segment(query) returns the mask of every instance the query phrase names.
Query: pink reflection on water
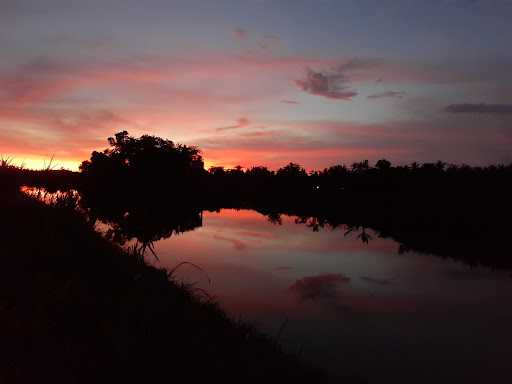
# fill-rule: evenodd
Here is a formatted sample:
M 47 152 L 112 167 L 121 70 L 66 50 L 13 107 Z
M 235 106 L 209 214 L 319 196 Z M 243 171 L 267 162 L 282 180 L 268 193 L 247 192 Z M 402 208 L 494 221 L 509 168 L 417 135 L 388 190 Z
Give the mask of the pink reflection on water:
M 292 352 L 304 347 L 307 357 L 337 377 L 340 369 L 363 373 L 371 366 L 375 376 L 390 369 L 400 373 L 406 355 L 410 369 L 422 369 L 428 360 L 429 368 L 465 372 L 468 360 L 482 361 L 512 354 L 512 335 L 508 330 L 512 321 L 512 308 L 498 304 L 512 301 L 512 279 L 505 273 L 479 269 L 471 269 L 461 264 L 434 256 L 398 253 L 398 244 L 391 240 L 378 238 L 371 230 L 366 230 L 372 237 L 368 244 L 363 244 L 355 231 L 344 237 L 345 228 L 312 230 L 289 216 L 282 216 L 282 225 L 271 224 L 266 217 L 254 211 L 225 209 L 218 212 L 204 212 L 202 228 L 157 242 L 156 249 L 162 264 L 170 269 L 184 260 L 199 265 L 211 279 L 211 286 L 204 273 L 195 268 L 182 266 L 177 277 L 209 291 L 233 317 L 241 316 L 272 336 L 280 334 L 280 341 Z M 509 366 L 505 358 L 495 362 L 500 366 Z
M 204 212 L 204 226 L 191 232 L 161 241 L 157 244 L 157 251 L 164 265 L 170 268 L 180 262 L 189 261 L 199 265 L 208 273 L 214 283 L 207 287 L 205 277 L 194 268 L 182 268 L 179 272 L 179 278 L 196 283 L 213 294 L 230 313 L 248 316 L 265 313 L 311 312 L 313 307 L 327 309 L 339 306 L 364 313 L 395 313 L 428 312 L 435 308 L 442 310 L 455 301 L 459 303 L 470 302 L 475 297 L 460 287 L 460 279 L 453 279 L 456 270 L 461 275 L 468 275 L 468 269 L 462 265 L 425 255 L 398 254 L 398 245 L 391 240 L 378 238 L 371 230 L 373 240 L 364 245 L 354 232 L 344 237 L 345 228 L 325 229 L 315 232 L 303 225 L 295 223 L 295 218 L 282 215 L 282 225 L 272 224 L 262 215 L 254 211 L 226 209 L 219 212 Z M 303 291 L 303 296 L 313 296 L 317 299 L 307 303 L 298 299 L 299 287 L 312 287 L 316 284 L 317 295 Z M 479 287 L 480 295 L 484 295 L 494 287 Z M 468 291 L 475 280 L 468 278 Z M 317 276 L 329 277 L 328 283 Z M 343 283 L 338 277 L 343 275 Z

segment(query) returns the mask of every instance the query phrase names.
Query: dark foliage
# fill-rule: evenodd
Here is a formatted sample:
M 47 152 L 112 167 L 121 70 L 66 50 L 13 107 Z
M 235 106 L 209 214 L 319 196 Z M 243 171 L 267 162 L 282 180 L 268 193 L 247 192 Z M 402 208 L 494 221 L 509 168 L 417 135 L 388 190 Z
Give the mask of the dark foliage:
M 174 195 L 189 195 L 197 193 L 197 186 L 204 171 L 202 158 L 197 148 L 179 144 L 158 137 L 146 135 L 137 138 L 129 137 L 128 132 L 123 131 L 108 139 L 110 147 L 101 152 L 94 151 L 89 160 L 83 162 L 80 168 L 83 176 L 83 188 L 98 192 L 113 193 L 124 191 L 120 196 L 128 193 L 140 197 L 147 196 L 164 195 L 170 193 Z M 187 180 L 186 184 L 182 180 Z

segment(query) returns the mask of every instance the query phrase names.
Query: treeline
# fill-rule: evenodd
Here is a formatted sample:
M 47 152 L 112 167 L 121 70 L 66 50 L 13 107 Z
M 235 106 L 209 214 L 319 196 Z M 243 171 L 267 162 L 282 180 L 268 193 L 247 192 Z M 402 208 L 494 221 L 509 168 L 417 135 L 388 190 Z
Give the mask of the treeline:
M 510 192 L 512 185 L 512 165 L 492 165 L 484 167 L 472 167 L 468 165 L 459 165 L 449 164 L 439 161 L 435 163 L 416 163 L 394 166 L 387 160 L 381 159 L 372 166 L 367 160 L 355 163 L 350 166 L 336 165 L 317 171 L 308 172 L 298 164 L 291 163 L 275 171 L 259 166 L 246 169 L 239 167 L 228 169 L 213 167 L 208 170 L 211 190 L 220 195 L 233 195 L 263 198 L 266 192 L 270 193 L 274 199 L 283 195 L 288 198 L 300 195 L 324 196 L 359 193 L 398 194 L 409 193 L 426 194 L 447 193 L 458 191 L 472 194 L 478 191 Z
M 102 152 L 94 151 L 89 160 L 83 162 L 80 168 L 83 188 L 97 191 L 122 190 L 124 195 L 132 193 L 140 197 L 160 195 L 166 196 L 179 195 L 195 199 L 221 201 L 244 201 L 306 198 L 320 195 L 326 198 L 357 194 L 391 194 L 397 197 L 409 193 L 433 197 L 438 194 L 494 192 L 499 193 L 511 191 L 512 165 L 494 165 L 483 167 L 473 167 L 466 165 L 455 165 L 442 162 L 404 165 L 393 165 L 384 158 L 372 165 L 366 160 L 348 165 L 335 165 L 319 171 L 308 172 L 298 164 L 293 162 L 275 171 L 263 166 L 256 166 L 244 169 L 241 165 L 230 169 L 215 166 L 205 171 L 203 159 L 198 148 L 174 143 L 170 140 L 148 135 L 135 138 L 123 131 L 108 139 L 109 147 Z

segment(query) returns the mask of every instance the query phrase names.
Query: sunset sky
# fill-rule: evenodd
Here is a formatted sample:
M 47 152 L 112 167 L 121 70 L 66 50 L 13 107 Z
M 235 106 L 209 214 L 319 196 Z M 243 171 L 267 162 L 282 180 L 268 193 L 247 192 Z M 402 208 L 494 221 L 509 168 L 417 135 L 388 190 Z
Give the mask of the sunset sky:
M 310 169 L 368 159 L 372 162 L 384 157 L 395 163 L 442 160 L 455 163 L 486 164 L 512 161 L 512 1 L 504 0 L 372 0 L 200 0 L 140 0 L 36 1 L 0 0 L 0 155 L 37 168 L 54 155 L 56 165 L 74 169 L 96 149 L 106 148 L 106 138 L 123 129 L 134 135 L 153 134 L 202 148 L 207 165 L 265 165 L 275 169 L 293 160 Z

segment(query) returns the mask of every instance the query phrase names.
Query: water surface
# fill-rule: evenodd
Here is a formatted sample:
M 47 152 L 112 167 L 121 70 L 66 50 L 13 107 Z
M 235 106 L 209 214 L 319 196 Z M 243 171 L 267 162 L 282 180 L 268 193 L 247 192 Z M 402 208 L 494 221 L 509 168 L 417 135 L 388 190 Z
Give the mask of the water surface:
M 253 323 L 266 333 L 276 337 L 289 352 L 297 353 L 329 373 L 333 383 L 348 378 L 355 382 L 493 382 L 512 374 L 509 361 L 512 351 L 512 276 L 510 271 L 470 266 L 466 263 L 432 255 L 398 251 L 405 248 L 390 238 L 383 238 L 371 229 L 319 226 L 315 217 L 305 221 L 288 215 L 264 215 L 252 210 L 223 209 L 216 212 L 160 207 L 153 213 L 136 207 L 117 209 L 108 205 L 96 207 L 85 205 L 85 215 L 95 216 L 97 229 L 116 241 L 140 241 L 152 243 L 158 260 L 146 251 L 147 262 L 172 270 L 184 262 L 175 272 L 175 277 L 196 287 L 198 293 L 213 296 L 230 315 Z M 69 202 L 66 194 L 49 194 L 42 190 L 25 188 L 24 192 L 51 204 Z M 71 201 L 80 197 L 72 190 Z M 480 257 L 485 261 L 490 254 Z
M 219 212 L 202 212 L 202 227 L 155 242 L 155 250 L 161 261 L 153 262 L 170 269 L 185 261 L 199 265 L 202 270 L 190 265 L 183 265 L 175 272 L 179 279 L 192 283 L 212 294 L 229 313 L 254 323 L 264 331 L 279 338 L 288 350 L 302 353 L 304 357 L 329 371 L 332 377 L 349 375 L 368 380 L 392 376 L 399 380 L 423 371 L 424 377 L 483 380 L 509 372 L 508 359 L 512 350 L 512 310 L 509 305 L 512 298 L 512 279 L 509 272 L 470 267 L 462 263 L 429 255 L 398 252 L 400 246 L 392 240 L 380 238 L 370 230 L 365 230 L 370 240 L 363 243 L 360 230 L 345 234 L 345 228 L 312 230 L 289 216 L 282 216 L 281 224 L 274 224 L 256 211 L 224 209 Z

